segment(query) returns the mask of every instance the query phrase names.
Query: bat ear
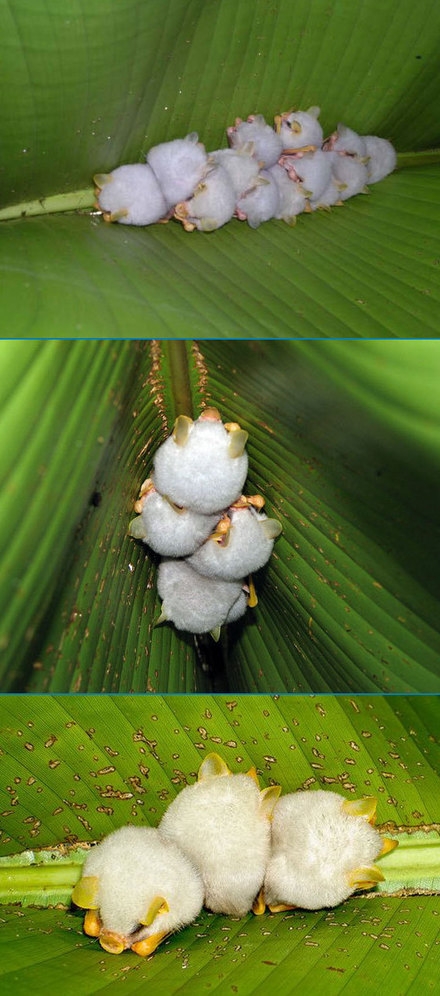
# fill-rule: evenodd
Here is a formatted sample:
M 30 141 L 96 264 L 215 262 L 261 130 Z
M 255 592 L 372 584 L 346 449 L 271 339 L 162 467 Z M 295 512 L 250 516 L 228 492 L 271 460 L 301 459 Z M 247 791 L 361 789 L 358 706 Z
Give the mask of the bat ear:
M 367 889 L 372 888 L 379 882 L 384 880 L 384 876 L 380 870 L 380 869 L 373 865 L 374 866 L 357 868 L 348 875 L 348 879 L 350 886 L 353 890 Z
M 145 529 L 145 525 L 141 515 L 137 515 L 129 524 L 128 533 L 132 538 L 139 539 L 145 541 L 147 540 L 147 534 Z
M 260 808 L 263 815 L 268 819 L 272 819 L 275 806 L 281 793 L 281 785 L 274 785 L 264 789 L 260 793 Z
M 282 531 L 282 524 L 278 520 L 274 519 L 265 519 L 261 524 L 264 532 L 268 540 L 274 539 L 279 536 Z
M 158 895 L 154 897 L 144 915 L 139 922 L 148 927 L 152 924 L 157 915 L 169 912 L 169 906 L 166 900 L 163 896 Z
M 230 458 L 236 458 L 243 455 L 248 437 L 248 433 L 244 430 L 238 428 L 236 429 L 232 429 L 229 434 L 229 443 L 228 450 Z
M 97 910 L 99 906 L 98 900 L 99 880 L 97 876 L 83 876 L 75 886 L 72 893 L 72 901 L 78 906 L 86 909 Z
M 177 446 L 185 446 L 188 440 L 190 431 L 193 423 L 193 420 L 184 415 L 179 415 L 175 422 L 173 430 L 173 438 Z
M 321 108 L 319 106 L 313 105 L 306 110 L 308 114 L 316 119 L 318 119 L 320 112 Z
M 380 853 L 380 857 L 394 850 L 399 845 L 399 841 L 391 838 L 383 837 L 382 840 L 382 847 Z
M 206 756 L 199 769 L 198 776 L 198 781 L 206 780 L 214 777 L 230 775 L 231 772 L 226 763 L 217 753 L 211 753 Z
M 376 818 L 377 800 L 373 797 L 367 797 L 357 800 L 344 800 L 342 804 L 342 809 L 345 814 L 354 817 L 361 817 L 371 824 L 374 824 Z
M 93 176 L 93 180 L 97 188 L 100 190 L 113 181 L 113 176 L 110 174 L 99 173 Z

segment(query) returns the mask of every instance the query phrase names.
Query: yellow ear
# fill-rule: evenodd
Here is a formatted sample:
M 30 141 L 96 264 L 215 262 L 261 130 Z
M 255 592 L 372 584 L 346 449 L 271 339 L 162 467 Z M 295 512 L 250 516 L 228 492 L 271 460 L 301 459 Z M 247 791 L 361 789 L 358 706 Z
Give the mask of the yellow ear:
M 245 774 L 250 777 L 254 780 L 258 788 L 259 788 L 259 782 L 257 773 L 256 768 L 255 766 L 252 766 Z
M 247 440 L 248 440 L 248 433 L 244 430 L 238 428 L 236 429 L 232 429 L 229 434 L 229 440 L 228 453 L 231 458 L 239 458 L 244 452 Z
M 153 898 L 144 916 L 140 919 L 140 923 L 146 926 L 151 926 L 156 916 L 164 913 L 169 912 L 169 906 L 166 900 L 163 896 L 158 895 Z
M 272 819 L 275 806 L 281 793 L 281 786 L 276 785 L 265 788 L 260 794 L 260 805 L 261 811 L 267 819 Z
M 394 850 L 398 845 L 400 841 L 385 837 L 382 840 L 382 847 L 380 853 L 380 857 Z
M 379 882 L 384 880 L 384 876 L 380 870 L 380 869 L 373 865 L 374 866 L 358 868 L 351 872 L 348 876 L 349 885 L 353 890 L 368 889 L 373 888 Z
M 97 900 L 99 885 L 99 880 L 97 876 L 83 876 L 75 886 L 72 893 L 72 899 L 75 904 L 82 908 L 95 910 L 99 908 L 99 904 Z
M 342 804 L 342 809 L 347 815 L 355 817 L 360 817 L 366 820 L 371 824 L 374 824 L 376 816 L 377 800 L 373 797 L 366 797 L 358 800 L 344 800 Z
M 173 439 L 178 446 L 185 446 L 188 440 L 189 434 L 193 423 L 192 419 L 184 415 L 179 415 L 175 422 L 173 430 Z
M 214 777 L 230 775 L 232 774 L 226 763 L 217 753 L 210 753 L 205 758 L 200 767 L 198 774 L 198 781 L 206 780 Z
M 109 183 L 113 181 L 113 178 L 111 174 L 106 174 L 100 173 L 93 175 L 93 180 L 97 188 L 100 190 Z

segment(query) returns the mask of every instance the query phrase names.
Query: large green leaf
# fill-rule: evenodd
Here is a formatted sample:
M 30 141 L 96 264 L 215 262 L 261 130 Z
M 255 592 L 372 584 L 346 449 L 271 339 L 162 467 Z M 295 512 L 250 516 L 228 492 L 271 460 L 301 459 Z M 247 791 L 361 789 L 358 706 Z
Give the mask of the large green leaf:
M 201 349 L 186 343 L 63 342 L 3 343 L 5 369 L 16 371 L 4 385 L 0 416 L 3 440 L 1 518 L 2 690 L 107 691 L 183 691 L 231 688 L 235 691 L 439 691 L 438 561 L 433 552 L 438 541 L 439 399 L 440 342 L 390 342 L 205 343 Z M 178 410 L 198 414 L 202 402 L 216 405 L 225 420 L 238 420 L 249 431 L 249 472 L 246 493 L 262 492 L 268 512 L 284 524 L 268 567 L 255 576 L 260 604 L 230 630 L 218 647 L 208 637 L 201 647 L 209 671 L 201 670 L 193 638 L 166 625 L 155 626 L 160 610 L 155 588 L 156 557 L 126 534 L 140 483 L 150 473 L 153 451 L 170 430 Z
M 5 334 L 13 336 L 250 337 L 418 337 L 439 335 L 438 244 L 439 204 L 438 129 L 440 12 L 435 0 L 365 0 L 363 4 L 301 0 L 200 0 L 35 0 L 31 3 L 4 0 L 0 7 L 3 78 L 2 123 L 2 240 L 3 314 Z M 129 161 L 138 162 L 151 145 L 197 130 L 208 149 L 225 143 L 225 127 L 239 117 L 259 110 L 268 118 L 292 105 L 321 104 L 323 125 L 327 134 L 341 120 L 364 133 L 378 133 L 394 141 L 402 170 L 337 210 L 300 217 L 294 231 L 281 222 L 269 222 L 256 232 L 236 221 L 208 235 L 184 233 L 176 223 L 136 230 L 100 223 L 86 213 L 93 204 L 92 174 Z M 69 209 L 86 211 L 78 216 L 58 214 Z
M 286 996 L 301 985 L 303 991 L 357 992 L 362 971 L 362 991 L 373 994 L 379 986 L 401 994 L 434 991 L 437 982 L 438 894 L 440 876 L 438 824 L 439 777 L 438 710 L 428 697 L 384 697 L 152 696 L 0 696 L 0 721 L 2 752 L 0 799 L 2 818 L 0 885 L 8 874 L 10 904 L 0 907 L 0 986 L 20 994 L 45 991 L 50 984 L 68 994 L 110 991 L 123 984 L 129 992 L 151 991 L 172 993 L 235 992 L 240 994 L 261 993 L 274 985 Z M 386 880 L 375 894 L 355 896 L 336 909 L 316 912 L 300 911 L 239 919 L 202 913 L 193 925 L 167 940 L 153 957 L 143 962 L 130 952 L 114 958 L 82 933 L 83 914 L 68 904 L 77 866 L 55 909 L 45 909 L 44 868 L 47 889 L 65 865 L 51 858 L 41 872 L 38 847 L 63 848 L 71 864 L 74 841 L 87 843 L 126 823 L 157 825 L 168 803 L 183 786 L 192 782 L 203 757 L 212 750 L 219 752 L 235 772 L 256 764 L 262 786 L 280 782 L 285 792 L 319 787 L 333 789 L 350 798 L 365 794 L 378 796 L 378 823 L 401 842 L 396 851 L 380 859 Z M 431 847 L 432 856 L 429 880 L 423 856 Z M 30 896 L 26 889 L 35 882 L 40 892 Z M 401 882 L 394 870 L 400 863 Z M 2 888 L 0 902 L 8 899 Z

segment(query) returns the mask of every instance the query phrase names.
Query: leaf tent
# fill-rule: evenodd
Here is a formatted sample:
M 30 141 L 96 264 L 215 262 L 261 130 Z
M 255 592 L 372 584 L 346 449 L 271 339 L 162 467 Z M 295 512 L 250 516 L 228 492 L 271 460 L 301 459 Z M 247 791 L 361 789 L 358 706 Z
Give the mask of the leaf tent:
M 121 985 L 132 993 L 166 991 L 170 993 L 236 992 L 242 996 L 275 987 L 286 996 L 300 986 L 308 994 L 326 987 L 332 993 L 355 993 L 362 973 L 362 990 L 369 994 L 384 986 L 402 994 L 435 989 L 437 972 L 439 860 L 438 812 L 439 764 L 436 709 L 431 698 L 423 696 L 298 696 L 51 696 L 0 696 L 2 834 L 0 840 L 0 977 L 5 990 L 42 992 L 49 984 L 69 994 L 120 991 Z M 235 918 L 203 912 L 191 926 L 167 939 L 153 956 L 144 960 L 133 954 L 109 955 L 82 932 L 83 912 L 69 904 L 72 888 L 80 873 L 86 845 L 125 823 L 156 825 L 169 802 L 187 784 L 192 784 L 203 757 L 214 749 L 234 771 L 246 771 L 255 764 L 262 787 L 279 783 L 285 791 L 331 789 L 352 800 L 368 794 L 378 797 L 378 826 L 399 839 L 398 849 L 380 859 L 385 881 L 371 894 L 360 893 L 335 909 Z
M 348 337 L 431 337 L 439 335 L 439 128 L 438 124 L 440 12 L 436 0 L 366 0 L 362 4 L 298 0 L 126 0 L 32 0 L 3 1 L 0 8 L 2 46 L 1 183 L 1 250 L 3 335 L 10 337 L 154 337 L 199 338 Z M 92 176 L 127 162 L 140 162 L 152 145 L 196 131 L 208 150 L 226 144 L 225 128 L 237 118 L 259 111 L 271 122 L 275 114 L 292 106 L 305 108 L 318 104 L 326 135 L 341 121 L 364 134 L 378 134 L 391 140 L 399 153 L 399 171 L 339 209 L 300 216 L 294 230 L 279 221 L 262 225 L 256 232 L 235 220 L 211 235 L 187 234 L 175 223 L 141 229 L 106 225 L 89 214 L 94 202 Z
M 437 692 L 439 688 L 438 568 L 434 551 L 438 543 L 439 400 L 440 342 L 246 342 L 180 343 L 176 342 L 2 342 L 3 368 L 9 371 L 0 405 L 3 450 L 1 468 L 1 686 L 3 691 L 186 691 L 221 690 L 272 692 L 343 691 Z M 155 449 L 170 432 L 179 411 L 197 417 L 203 405 L 216 405 L 225 421 L 238 421 L 249 433 L 247 494 L 262 493 L 267 513 L 284 526 L 268 565 L 254 576 L 259 604 L 229 628 L 217 646 L 209 636 L 196 647 L 192 635 L 157 622 L 161 609 L 156 590 L 157 555 L 126 534 L 141 483 L 150 473 Z

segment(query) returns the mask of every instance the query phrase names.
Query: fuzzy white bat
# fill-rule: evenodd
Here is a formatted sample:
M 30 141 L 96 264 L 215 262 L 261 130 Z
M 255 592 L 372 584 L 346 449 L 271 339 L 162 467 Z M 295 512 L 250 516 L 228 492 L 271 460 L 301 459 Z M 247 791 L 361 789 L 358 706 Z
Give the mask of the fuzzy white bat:
M 177 418 L 172 434 L 157 450 L 154 459 L 154 482 L 158 491 L 180 506 L 206 514 L 211 514 L 223 510 L 229 506 L 240 496 L 247 473 L 248 460 L 245 448 L 248 434 L 235 423 L 223 424 L 216 409 L 206 409 L 195 422 L 183 415 Z
M 118 954 L 130 948 L 143 957 L 151 954 L 165 937 L 193 921 L 200 911 L 203 903 L 203 885 L 197 870 L 172 842 L 165 840 L 154 828 L 127 826 L 113 832 L 90 850 L 83 867 L 82 876 L 73 891 L 72 898 L 75 904 L 87 910 L 83 928 L 87 935 L 98 938 L 102 948 L 109 953 Z
M 223 760 L 217 754 L 209 754 L 200 767 L 197 783 L 183 789 L 170 804 L 159 826 L 159 832 L 164 838 L 177 844 L 198 869 L 204 884 L 204 904 L 214 912 L 243 916 L 251 909 L 253 901 L 261 887 L 270 850 L 270 822 L 272 812 L 280 791 L 279 785 L 259 791 L 255 769 L 245 774 L 232 774 Z
M 259 569 L 268 561 L 273 549 L 274 539 L 280 534 L 282 527 L 278 520 L 268 518 L 264 513 L 260 513 L 244 501 L 228 510 L 228 527 L 215 531 L 186 561 L 201 574 L 226 580 L 237 580 Z
M 177 203 L 190 197 L 202 179 L 207 169 L 207 154 L 205 148 L 198 140 L 198 136 L 195 132 L 188 135 L 183 139 L 177 139 L 154 146 L 149 151 L 146 158 L 156 177 L 164 196 L 168 208 L 174 207 Z
M 317 148 L 321 146 L 323 138 L 323 131 L 318 119 L 320 112 L 320 107 L 312 106 L 306 111 L 289 111 L 275 116 L 275 126 L 281 140 L 283 149 L 295 150 Z
M 282 142 L 280 137 L 277 133 L 265 120 L 262 114 L 255 114 L 248 117 L 247 121 L 237 118 L 234 126 L 227 127 L 227 134 L 230 145 L 233 149 L 238 150 L 252 143 L 253 147 L 253 155 L 262 167 L 267 169 L 276 163 L 282 150 Z
M 168 209 L 168 205 L 153 171 L 149 165 L 141 164 L 120 166 L 108 174 L 95 174 L 94 179 L 97 190 L 97 202 L 106 221 L 117 222 L 127 225 L 145 226 L 158 221 L 166 216 Z
M 371 888 L 384 878 L 374 863 L 379 856 L 397 846 L 396 842 L 383 838 L 373 825 L 376 811 L 376 799 L 368 798 L 351 801 L 332 791 L 310 790 L 288 794 L 282 797 L 276 805 L 273 816 L 271 853 L 264 881 L 264 901 L 272 911 L 296 907 L 315 909 L 337 906 L 357 890 Z M 261 913 L 264 908 L 263 902 L 255 911 Z
M 140 497 L 135 504 L 135 511 L 141 513 L 129 523 L 129 535 L 146 543 L 156 552 L 167 557 L 184 557 L 193 553 L 209 536 L 219 520 L 220 513 L 206 515 L 174 504 L 156 490 L 152 479 L 148 479 L 142 484 Z
M 246 611 L 248 602 L 242 581 L 228 581 L 204 577 L 192 568 L 187 561 L 178 559 L 164 559 L 159 566 L 157 577 L 157 589 L 162 602 L 162 608 L 158 623 L 169 621 L 173 623 L 177 629 L 193 633 L 211 633 L 215 641 L 219 638 L 221 626 L 237 619 Z

